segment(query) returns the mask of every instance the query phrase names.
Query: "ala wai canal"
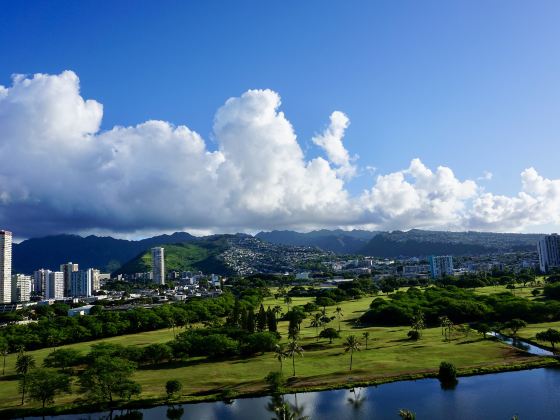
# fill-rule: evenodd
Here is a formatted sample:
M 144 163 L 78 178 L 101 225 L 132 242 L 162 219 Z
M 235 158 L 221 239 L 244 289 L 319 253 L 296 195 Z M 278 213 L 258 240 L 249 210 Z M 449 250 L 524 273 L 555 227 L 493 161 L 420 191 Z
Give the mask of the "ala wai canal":
M 293 394 L 284 396 L 284 401 L 292 406 L 290 412 L 296 410 L 311 419 L 357 420 L 362 419 L 399 419 L 398 409 L 407 409 L 415 413 L 417 420 L 450 420 L 499 419 L 510 420 L 516 414 L 520 420 L 560 420 L 560 369 L 550 368 L 536 369 L 459 378 L 459 384 L 452 390 L 443 390 L 438 379 L 427 379 L 390 383 L 373 387 Z M 280 418 L 275 410 L 281 402 L 269 397 L 236 399 L 230 404 L 220 402 L 177 405 L 171 410 L 166 406 L 144 409 L 123 418 L 153 420 L 167 419 L 212 420 L 251 420 Z M 56 420 L 77 419 L 114 419 L 125 413 L 116 411 L 112 413 L 77 414 L 51 417 Z

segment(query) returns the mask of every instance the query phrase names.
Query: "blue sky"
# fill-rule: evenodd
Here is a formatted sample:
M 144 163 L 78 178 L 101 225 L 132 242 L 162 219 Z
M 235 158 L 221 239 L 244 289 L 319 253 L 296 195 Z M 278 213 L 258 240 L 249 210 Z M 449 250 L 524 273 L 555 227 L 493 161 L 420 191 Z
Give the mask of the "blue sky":
M 109 2 L 77 1 L 3 2 L 0 17 L 0 85 L 9 86 L 11 74 L 58 73 L 70 69 L 80 77 L 81 95 L 104 104 L 102 128 L 134 125 L 153 118 L 186 125 L 206 138 L 209 150 L 216 149 L 212 131 L 213 115 L 227 98 L 239 96 L 248 89 L 272 89 L 282 96 L 282 110 L 293 125 L 300 144 L 308 158 L 324 154 L 310 139 L 326 127 L 331 111 L 342 110 L 351 121 L 343 140 L 351 155 L 358 154 L 359 175 L 347 183 L 347 189 L 354 194 L 371 187 L 374 177 L 365 168 L 376 167 L 375 176 L 401 170 L 415 157 L 433 170 L 440 164 L 451 168 L 459 179 L 477 179 L 486 171 L 492 172 L 493 179 L 477 181 L 482 188 L 496 194 L 516 195 L 520 188 L 520 172 L 532 166 L 545 178 L 558 178 L 560 76 L 560 3 L 552 1 L 471 1 L 467 2 L 417 1 L 290 1 L 278 2 L 256 1 L 121 1 Z

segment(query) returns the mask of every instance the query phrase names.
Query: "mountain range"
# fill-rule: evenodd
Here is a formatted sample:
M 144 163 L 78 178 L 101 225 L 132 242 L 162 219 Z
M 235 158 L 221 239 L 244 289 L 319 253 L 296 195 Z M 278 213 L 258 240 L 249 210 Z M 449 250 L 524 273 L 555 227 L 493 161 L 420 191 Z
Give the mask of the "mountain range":
M 13 245 L 13 271 L 17 273 L 24 273 L 29 274 L 40 268 L 55 270 L 59 269 L 60 264 L 67 262 L 77 263 L 84 267 L 95 267 L 108 272 L 114 271 L 139 254 L 154 246 L 166 244 L 181 243 L 188 243 L 198 239 L 185 232 L 177 232 L 170 235 L 161 235 L 137 241 L 117 239 L 110 237 L 100 237 L 92 235 L 85 237 L 74 235 L 58 235 L 29 239 Z
M 242 243 L 250 244 L 250 249 L 258 249 L 261 242 L 265 253 L 289 252 L 291 248 L 306 247 L 342 255 L 350 254 L 392 258 L 397 257 L 425 256 L 434 254 L 469 255 L 519 251 L 535 251 L 537 240 L 543 235 L 537 234 L 493 233 L 481 232 L 448 232 L 413 229 L 409 231 L 377 232 L 358 230 L 347 231 L 339 230 L 321 230 L 305 233 L 290 231 L 259 232 L 254 238 L 249 235 L 213 235 L 205 237 L 196 237 L 185 232 L 177 232 L 170 235 L 161 235 L 136 241 L 94 236 L 60 235 L 29 239 L 13 246 L 13 272 L 28 274 L 39 268 L 58 270 L 60 264 L 71 261 L 83 267 L 95 267 L 108 272 L 139 272 L 150 268 L 148 251 L 151 247 L 160 245 L 167 247 L 166 260 L 169 269 L 210 271 L 225 274 L 232 271 L 220 256 L 229 249 Z M 267 248 L 266 244 L 277 246 Z

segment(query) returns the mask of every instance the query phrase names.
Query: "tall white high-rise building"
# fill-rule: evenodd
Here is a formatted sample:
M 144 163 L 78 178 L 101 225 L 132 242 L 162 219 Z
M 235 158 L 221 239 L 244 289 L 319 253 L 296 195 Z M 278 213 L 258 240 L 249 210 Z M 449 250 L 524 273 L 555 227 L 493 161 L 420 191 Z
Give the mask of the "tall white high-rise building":
M 560 235 L 553 233 L 555 234 L 548 235 L 541 238 L 537 244 L 537 248 L 539 257 L 539 263 L 540 269 L 543 273 L 547 273 L 550 269 L 555 268 L 560 268 Z
M 72 278 L 72 272 L 76 272 L 80 269 L 78 265 L 71 262 L 60 265 L 60 271 L 63 272 L 64 278 L 64 282 L 65 296 L 72 296 L 71 292 Z
M 92 269 L 92 291 L 96 291 L 100 290 L 100 270 L 96 269 Z
M 51 271 L 47 269 L 39 269 L 34 272 L 33 276 L 32 291 L 40 295 L 41 296 L 45 296 L 49 275 Z
M 453 275 L 453 261 L 452 256 L 429 256 L 429 262 L 430 270 L 432 278 L 440 278 L 447 275 Z
M 163 285 L 165 282 L 165 272 L 164 251 L 164 247 L 155 247 L 151 249 L 152 257 L 152 278 L 154 283 Z
M 0 303 L 10 303 L 12 299 L 11 297 L 12 285 L 12 233 L 4 230 L 0 230 Z
M 70 296 L 75 297 L 88 297 L 92 296 L 93 276 L 93 269 L 86 269 L 88 270 L 73 271 L 72 274 L 71 287 Z
M 12 302 L 26 302 L 30 301 L 31 293 L 31 285 L 32 281 L 30 276 L 19 274 L 12 276 L 12 289 L 11 294 Z
M 48 299 L 60 299 L 64 297 L 64 273 L 60 271 L 49 271 L 48 280 L 46 284 L 45 297 Z

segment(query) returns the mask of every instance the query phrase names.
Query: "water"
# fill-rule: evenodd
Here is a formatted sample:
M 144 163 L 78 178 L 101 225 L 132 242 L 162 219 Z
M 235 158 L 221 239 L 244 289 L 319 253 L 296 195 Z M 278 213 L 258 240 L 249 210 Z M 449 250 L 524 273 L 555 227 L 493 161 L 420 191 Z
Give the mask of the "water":
M 498 333 L 494 332 L 490 334 L 499 340 L 516 348 L 526 351 L 527 353 L 539 356 L 552 356 L 556 355 L 553 352 L 531 344 L 519 339 L 512 338 Z
M 338 390 L 297 394 L 297 406 L 312 419 L 356 420 L 361 419 L 398 419 L 398 409 L 405 408 L 415 412 L 417 419 L 474 420 L 511 419 L 513 415 L 518 415 L 520 420 L 558 420 L 560 416 L 560 369 L 548 368 L 458 378 L 459 382 L 454 390 L 442 390 L 438 379 L 428 379 L 390 383 L 378 386 L 352 390 Z M 222 402 L 179 405 L 184 411 L 181 419 L 208 420 L 274 419 L 276 414 L 266 409 L 271 401 L 271 397 L 236 399 L 231 405 Z M 162 406 L 141 410 L 144 420 L 167 419 L 167 406 Z M 94 414 L 58 416 L 56 420 L 73 419 L 93 419 L 110 418 L 108 413 L 92 413 Z M 296 405 L 296 395 L 286 395 L 285 400 L 292 404 Z M 349 403 L 349 398 L 360 401 L 360 405 Z M 113 418 L 121 412 L 113 412 Z

